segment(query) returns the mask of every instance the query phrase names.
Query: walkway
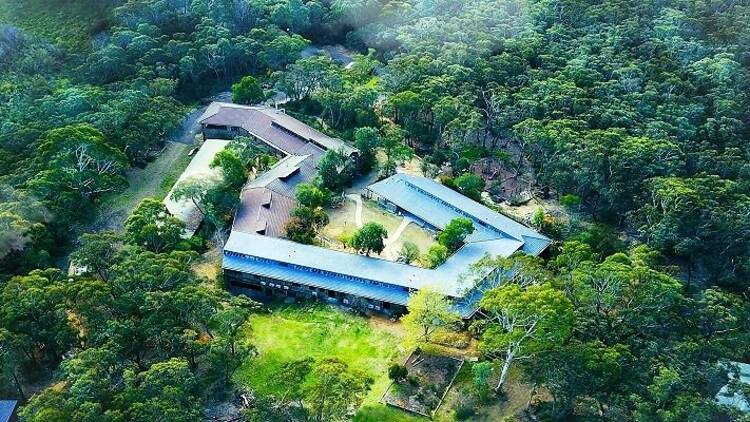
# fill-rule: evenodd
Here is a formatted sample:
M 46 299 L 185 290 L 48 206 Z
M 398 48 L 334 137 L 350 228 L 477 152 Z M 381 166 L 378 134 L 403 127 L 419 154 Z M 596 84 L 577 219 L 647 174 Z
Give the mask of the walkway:
M 384 240 L 385 247 L 382 253 L 382 255 L 389 259 L 394 260 L 398 258 L 398 251 L 394 250 L 393 246 L 396 242 L 401 236 L 408 226 L 413 221 L 408 217 L 404 217 L 400 224 L 398 228 Z
M 355 202 L 356 206 L 355 215 L 355 223 L 359 229 L 360 228 L 363 227 L 363 216 L 362 218 L 363 210 L 363 204 L 362 199 L 360 194 L 348 194 L 347 197 Z

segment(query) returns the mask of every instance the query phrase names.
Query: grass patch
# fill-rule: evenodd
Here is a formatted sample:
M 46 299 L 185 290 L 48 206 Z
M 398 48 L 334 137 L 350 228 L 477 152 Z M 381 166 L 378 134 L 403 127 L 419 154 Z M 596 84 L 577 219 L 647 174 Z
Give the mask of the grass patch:
M 128 173 L 129 186 L 126 190 L 118 194 L 110 196 L 98 206 L 96 221 L 86 230 L 119 230 L 126 219 L 132 211 L 144 198 L 153 197 L 162 200 L 185 169 L 191 160 L 187 153 L 193 146 L 184 144 L 169 142 L 162 154 L 144 168 L 132 168 Z
M 308 357 L 316 359 L 335 357 L 345 362 L 351 367 L 364 372 L 375 380 L 355 421 L 413 421 L 407 415 L 398 420 L 402 412 L 388 408 L 378 402 L 390 382 L 387 376 L 387 369 L 391 362 L 403 359 L 404 352 L 399 351 L 400 338 L 391 330 L 374 324 L 366 318 L 352 314 L 324 304 L 315 303 L 302 305 L 279 305 L 272 307 L 274 313 L 255 315 L 246 330 L 246 334 L 258 348 L 259 356 L 249 361 L 238 370 L 236 377 L 237 382 L 262 394 L 277 394 L 278 387 L 274 383 L 273 376 L 283 363 Z M 381 415 L 394 415 L 384 419 Z
M 90 46 L 89 42 L 91 35 L 108 27 L 112 12 L 112 7 L 106 2 L 91 0 L 77 0 L 61 2 L 45 0 L 1 0 L 0 5 L 0 22 L 14 25 L 31 34 L 47 40 L 55 44 L 78 51 L 88 50 Z

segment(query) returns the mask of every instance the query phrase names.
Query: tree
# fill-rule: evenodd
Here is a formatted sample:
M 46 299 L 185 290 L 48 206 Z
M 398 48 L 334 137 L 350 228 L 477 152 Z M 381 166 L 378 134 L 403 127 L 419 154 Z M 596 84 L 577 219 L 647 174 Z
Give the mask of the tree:
M 438 237 L 439 243 L 447 248 L 450 253 L 454 252 L 462 246 L 466 237 L 475 231 L 475 230 L 472 220 L 468 218 L 459 217 L 450 221 Z
M 329 219 L 327 213 L 321 208 L 312 208 L 302 205 L 292 211 L 291 217 L 287 222 L 285 226 L 286 235 L 290 240 L 304 244 L 313 244 L 318 231 L 322 227 L 329 223 Z
M 296 199 L 301 205 L 312 209 L 329 206 L 331 202 L 331 194 L 327 189 L 318 187 L 313 184 L 301 183 L 296 187 Z
M 499 380 L 495 390 L 500 391 L 506 381 L 510 367 L 515 360 L 528 358 L 534 354 L 560 344 L 570 334 L 574 319 L 572 305 L 562 292 L 556 290 L 549 283 L 532 285 L 523 288 L 516 284 L 510 284 L 488 291 L 479 303 L 488 318 L 486 324 L 481 330 L 480 351 L 489 358 L 494 359 L 501 358 L 503 362 Z
M 359 403 L 368 390 L 372 380 L 363 373 L 350 369 L 346 363 L 334 358 L 329 358 L 316 363 L 313 367 L 305 382 L 304 389 L 304 401 L 311 409 L 316 421 L 321 422 L 325 420 L 342 420 L 354 405 Z
M 125 223 L 125 238 L 128 243 L 139 246 L 156 253 L 174 250 L 182 239 L 185 228 L 185 224 L 170 214 L 166 207 L 162 202 L 152 198 L 145 198 L 136 208 Z
M 351 246 L 360 253 L 363 252 L 367 255 L 374 251 L 375 253 L 379 254 L 385 249 L 384 240 L 388 235 L 387 231 L 383 226 L 378 223 L 372 222 L 368 222 L 361 228 L 354 233 L 351 240 Z
M 420 255 L 420 252 L 418 246 L 412 242 L 408 241 L 404 241 L 404 242 L 399 253 L 399 258 L 405 262 L 405 263 L 410 264 L 418 259 Z
M 484 179 L 473 173 L 464 173 L 454 179 L 454 183 L 460 193 L 468 197 L 477 201 L 481 201 L 481 193 L 485 186 Z
M 108 143 L 100 131 L 89 125 L 72 125 L 50 131 L 45 136 L 39 148 L 39 167 L 42 169 L 31 182 L 34 190 L 63 209 L 76 209 L 77 200 L 93 201 L 104 194 L 117 191 L 128 185 L 123 173 L 127 167 L 127 157 L 118 149 Z
M 232 95 L 232 101 L 241 104 L 256 104 L 261 102 L 265 99 L 265 95 L 260 83 L 254 76 L 245 76 L 238 83 L 231 85 Z
M 411 294 L 407 305 L 408 313 L 401 319 L 408 334 L 407 339 L 408 345 L 418 345 L 431 342 L 435 333 L 441 330 L 451 329 L 456 323 L 460 321 L 460 317 L 453 311 L 451 302 L 442 294 L 429 288 L 422 288 L 418 292 Z
M 380 136 L 375 128 L 369 127 L 363 127 L 357 129 L 354 133 L 355 146 L 360 152 L 358 160 L 358 168 L 360 173 L 366 173 L 370 171 L 377 162 L 376 157 L 377 149 L 380 144 Z
M 335 193 L 340 193 L 349 185 L 354 175 L 354 167 L 353 163 L 342 150 L 328 150 L 321 159 L 318 165 L 318 174 L 320 178 L 321 186 Z
M 408 373 L 407 368 L 403 365 L 398 364 L 394 364 L 389 367 L 388 372 L 389 379 L 397 383 L 402 382 L 407 379 Z
M 448 251 L 447 247 L 441 244 L 437 243 L 432 245 L 429 249 L 425 257 L 425 260 L 429 268 L 435 268 L 443 264 L 447 259 L 448 255 Z
M 210 164 L 210 168 L 219 168 L 221 172 L 224 182 L 233 189 L 238 190 L 244 185 L 247 180 L 247 172 L 246 167 L 240 155 L 234 150 L 229 148 L 225 148 L 218 152 Z
M 71 254 L 71 262 L 79 267 L 84 268 L 87 274 L 94 274 L 106 282 L 109 277 L 109 268 L 117 262 L 122 240 L 121 236 L 114 232 L 101 232 L 99 233 L 86 233 L 81 236 L 81 246 Z

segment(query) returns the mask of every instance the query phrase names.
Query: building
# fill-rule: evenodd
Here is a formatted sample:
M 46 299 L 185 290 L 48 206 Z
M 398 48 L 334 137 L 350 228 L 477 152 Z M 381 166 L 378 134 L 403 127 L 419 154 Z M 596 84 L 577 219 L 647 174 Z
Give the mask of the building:
M 284 111 L 265 106 L 247 106 L 229 103 L 213 102 L 199 119 L 205 137 L 216 138 L 232 139 L 238 136 L 246 136 L 254 138 L 264 144 L 279 155 L 305 155 L 313 153 L 316 149 L 324 152 L 328 150 L 343 150 L 347 156 L 358 154 L 357 150 L 338 139 L 326 135 L 288 115 Z
M 485 289 L 495 285 L 501 276 L 496 269 L 474 266 L 486 256 L 509 256 L 518 250 L 538 255 L 551 243 L 548 238 L 459 194 L 432 180 L 420 177 L 398 174 L 368 187 L 369 193 L 399 212 L 406 213 L 427 227 L 440 231 L 453 218 L 466 217 L 475 222 L 476 231 L 466 239 L 466 243 L 443 264 L 435 269 L 426 269 L 400 263 L 308 245 L 304 245 L 256 231 L 237 228 L 232 232 L 224 250 L 223 270 L 226 278 L 237 291 L 255 295 L 278 295 L 292 297 L 311 298 L 393 314 L 404 313 L 410 294 L 428 286 L 453 299 L 457 311 L 465 318 L 471 317 L 477 310 L 477 304 Z
M 296 206 L 295 192 L 298 184 L 311 182 L 317 173 L 317 165 L 324 152 L 335 148 L 356 159 L 359 151 L 338 139 L 327 136 L 278 110 L 262 106 L 244 106 L 226 103 L 212 103 L 200 119 L 205 137 L 233 138 L 239 136 L 251 137 L 284 158 L 265 173 L 246 184 L 241 195 L 241 204 L 235 218 L 230 236 L 224 248 L 223 267 L 225 278 L 236 292 L 256 296 L 280 295 L 289 297 L 310 298 L 392 314 L 404 313 L 410 294 L 426 287 L 432 288 L 453 299 L 456 310 L 467 319 L 475 313 L 484 290 L 501 279 L 497 269 L 474 265 L 487 256 L 509 256 L 518 250 L 538 256 L 551 243 L 548 238 L 430 179 L 402 174 L 398 174 L 368 187 L 366 194 L 394 212 L 407 215 L 423 226 L 434 231 L 442 230 L 453 218 L 464 217 L 473 220 L 475 229 L 464 245 L 437 268 L 429 269 L 315 246 L 299 244 L 283 238 L 290 213 Z
M 203 219 L 203 215 L 196 205 L 191 201 L 186 199 L 177 201 L 172 198 L 173 191 L 180 183 L 191 178 L 208 179 L 220 178 L 219 170 L 210 168 L 210 164 L 216 155 L 225 148 L 229 141 L 218 139 L 207 139 L 197 152 L 187 167 L 163 201 L 168 211 L 176 218 L 185 223 L 186 227 L 183 237 L 188 238 L 192 236 L 198 229 Z
M 319 153 L 306 155 L 290 155 L 281 160 L 270 169 L 255 179 L 246 184 L 242 191 L 238 211 L 235 216 L 232 230 L 245 233 L 281 237 L 285 235 L 284 227 L 290 216 L 291 211 L 296 207 L 296 186 L 302 183 L 310 183 L 316 175 L 316 167 L 320 157 Z
M 18 402 L 15 400 L 0 400 L 0 422 L 15 422 L 17 419 L 17 410 Z

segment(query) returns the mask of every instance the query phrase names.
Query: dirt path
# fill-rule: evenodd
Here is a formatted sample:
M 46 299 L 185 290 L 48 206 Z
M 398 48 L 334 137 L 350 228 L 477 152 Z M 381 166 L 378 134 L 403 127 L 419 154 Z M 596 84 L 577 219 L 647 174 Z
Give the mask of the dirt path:
M 412 221 L 409 217 L 404 217 L 399 226 L 394 232 L 389 235 L 387 239 L 384 240 L 385 247 L 382 253 L 382 255 L 392 260 L 396 260 L 398 251 L 394 251 L 392 247 L 395 243 L 401 236 L 408 226 Z
M 362 218 L 363 210 L 363 204 L 362 200 L 361 195 L 357 194 L 350 194 L 346 196 L 354 201 L 356 205 L 355 216 L 355 222 L 358 228 L 363 227 L 363 216 Z

